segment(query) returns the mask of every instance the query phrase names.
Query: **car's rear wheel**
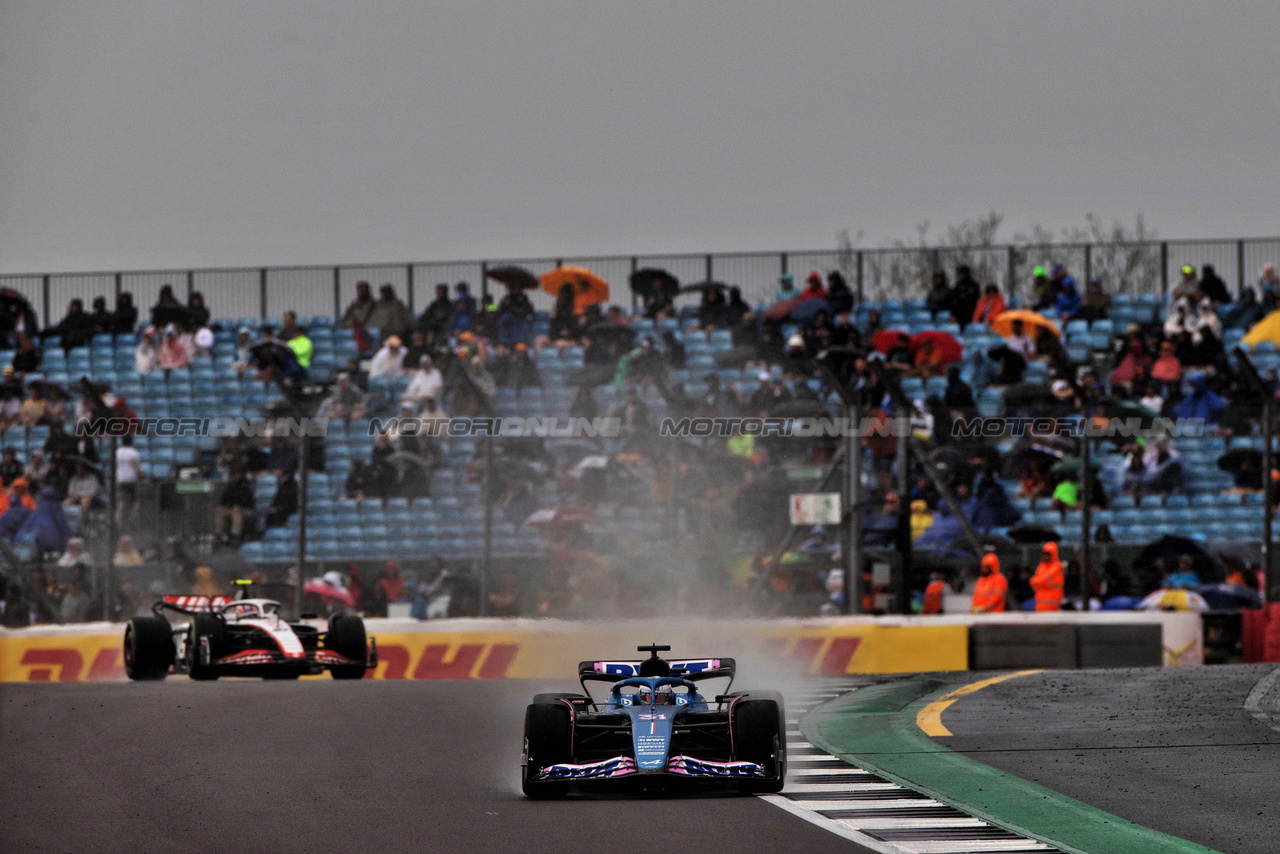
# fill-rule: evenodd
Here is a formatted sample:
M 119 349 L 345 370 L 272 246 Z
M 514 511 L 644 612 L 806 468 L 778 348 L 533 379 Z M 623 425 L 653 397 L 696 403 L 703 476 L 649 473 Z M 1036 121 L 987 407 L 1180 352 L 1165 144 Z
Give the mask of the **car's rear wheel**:
M 175 647 L 169 621 L 159 617 L 135 617 L 129 621 L 125 629 L 123 655 L 126 674 L 133 681 L 152 681 L 165 679 L 175 657 Z
M 366 630 L 362 618 L 353 615 L 339 614 L 330 618 L 328 632 L 325 637 L 325 648 L 361 663 L 352 665 L 335 665 L 328 667 L 333 679 L 361 679 L 366 674 L 368 653 Z
M 218 669 L 211 664 L 204 663 L 202 648 L 207 641 L 209 662 L 213 662 L 225 654 L 226 644 L 226 623 L 220 618 L 210 614 L 195 614 L 188 630 L 187 649 L 187 662 L 189 675 L 192 679 L 201 681 L 216 680 L 219 675 Z
M 522 790 L 527 797 L 538 799 L 562 798 L 568 793 L 568 782 L 559 780 L 537 780 L 537 775 L 542 769 L 555 764 L 569 762 L 572 757 L 570 706 L 556 699 L 551 702 L 536 702 L 527 706 L 524 730 L 524 752 L 525 762 L 522 772 Z M 538 695 L 539 699 L 550 695 Z
M 785 714 L 783 700 L 779 693 L 768 691 L 752 691 L 733 705 L 731 723 L 734 742 L 734 756 L 736 760 L 754 762 L 763 766 L 769 777 L 749 784 L 747 788 L 752 791 L 777 792 L 783 788 L 786 767 Z

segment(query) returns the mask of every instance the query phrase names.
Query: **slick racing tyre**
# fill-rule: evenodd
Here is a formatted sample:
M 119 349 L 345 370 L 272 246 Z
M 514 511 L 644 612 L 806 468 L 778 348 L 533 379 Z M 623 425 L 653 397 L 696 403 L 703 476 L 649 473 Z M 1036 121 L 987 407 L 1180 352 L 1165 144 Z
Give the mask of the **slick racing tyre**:
M 204 662 L 202 656 L 203 642 L 207 641 L 210 663 L 225 655 L 226 643 L 226 623 L 220 618 L 210 614 L 195 614 L 188 630 L 187 646 L 186 650 L 188 670 L 190 678 L 201 681 L 218 679 L 219 673 L 216 668 Z
M 123 655 L 126 674 L 131 680 L 140 681 L 164 680 L 175 658 L 175 647 L 169 621 L 160 617 L 135 617 L 129 621 L 125 630 Z
M 527 706 L 524 731 L 524 750 L 525 762 L 522 772 L 522 790 L 526 796 L 536 799 L 564 798 L 568 791 L 568 782 L 559 780 L 547 781 L 534 779 L 541 769 L 557 763 L 569 762 L 572 757 L 570 709 L 565 703 L 554 700 L 550 702 L 536 702 Z M 541 698 L 549 695 L 537 695 Z
M 361 663 L 356 665 L 334 665 L 329 667 L 332 679 L 360 679 L 364 677 L 367 667 L 368 652 L 366 630 L 362 619 L 356 615 L 338 614 L 330 618 L 328 632 L 325 637 L 325 648 Z
M 754 762 L 764 766 L 769 778 L 748 784 L 748 790 L 758 792 L 781 792 L 785 777 L 785 713 L 781 695 L 771 691 L 751 691 L 734 704 L 731 723 L 736 760 Z

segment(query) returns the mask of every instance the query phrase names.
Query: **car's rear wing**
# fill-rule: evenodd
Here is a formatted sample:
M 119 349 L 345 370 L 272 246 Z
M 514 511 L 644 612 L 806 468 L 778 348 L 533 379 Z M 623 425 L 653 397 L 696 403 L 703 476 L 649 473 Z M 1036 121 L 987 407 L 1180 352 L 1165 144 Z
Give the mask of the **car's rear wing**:
M 232 602 L 233 598 L 225 596 L 178 595 L 167 595 L 153 605 L 153 611 L 159 615 L 162 610 L 171 610 L 190 615 L 202 613 L 211 613 Z
M 733 658 L 705 658 L 703 659 L 692 659 L 670 660 L 671 675 L 694 681 L 716 678 L 728 678 L 732 680 L 736 674 L 736 664 Z M 613 683 L 640 675 L 641 661 L 581 661 L 578 667 L 580 681 L 597 681 Z

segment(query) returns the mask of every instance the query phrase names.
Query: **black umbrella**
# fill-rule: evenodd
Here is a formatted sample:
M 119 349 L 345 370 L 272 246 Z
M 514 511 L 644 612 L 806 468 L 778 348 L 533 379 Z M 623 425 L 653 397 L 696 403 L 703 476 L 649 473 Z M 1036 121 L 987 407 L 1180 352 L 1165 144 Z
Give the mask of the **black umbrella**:
M 384 461 L 394 466 L 398 471 L 402 471 L 411 466 L 417 466 L 421 468 L 429 475 L 432 470 L 432 466 L 429 460 L 417 454 L 404 451 L 398 451 L 388 455 Z
M 1008 478 L 1019 477 L 1034 465 L 1038 464 L 1046 469 L 1062 461 L 1065 455 L 1060 451 L 1038 444 L 1030 444 L 1014 449 L 1004 458 L 1001 469 L 1002 476 Z
M 1218 459 L 1217 464 L 1219 469 L 1231 473 L 1234 479 L 1234 484 L 1237 488 L 1252 489 L 1261 489 L 1263 481 L 1262 458 L 1261 451 L 1248 448 L 1238 448 L 1227 452 Z
M 1241 610 L 1247 608 L 1260 608 L 1264 605 L 1262 597 L 1254 590 L 1242 585 L 1230 583 L 1203 584 L 1195 589 L 1205 600 L 1211 609 L 1232 610 Z
M 696 283 L 681 286 L 678 291 L 679 294 L 700 293 L 710 290 L 725 290 L 730 286 L 720 281 L 704 281 Z
M 656 293 L 664 293 L 671 297 L 680 292 L 680 284 L 677 278 L 664 269 L 658 268 L 642 268 L 631 274 L 629 278 L 629 283 L 632 291 L 639 296 L 644 297 Z
M 520 289 L 533 290 L 540 288 L 540 280 L 528 270 L 520 266 L 510 265 L 487 270 L 486 276 L 505 285 Z
M 1073 457 L 1064 459 L 1056 464 L 1050 469 L 1050 473 L 1078 476 L 1080 471 L 1080 459 Z M 1090 459 L 1090 470 L 1096 472 L 1102 469 L 1102 465 L 1100 462 Z
M 67 455 L 62 459 L 73 464 L 82 464 L 98 479 L 100 483 L 105 483 L 105 476 L 98 463 L 88 458 L 81 455 Z
M 0 291 L 0 328 L 7 332 L 16 328 L 20 319 L 23 323 L 24 328 L 29 335 L 35 335 L 37 328 L 36 316 L 33 308 L 27 298 L 19 292 L 10 288 L 5 288 Z
M 1194 572 L 1202 578 L 1216 577 L 1221 569 L 1221 561 L 1208 551 L 1205 544 L 1197 540 L 1182 536 L 1167 534 L 1144 547 L 1134 560 L 1134 566 L 1150 566 L 1159 558 L 1166 572 L 1175 572 L 1178 568 L 1178 560 L 1181 555 L 1189 555 L 1192 559 Z
M 1022 524 L 1008 529 L 1008 536 L 1013 542 L 1021 544 L 1041 544 L 1045 542 L 1058 542 L 1062 539 L 1060 534 L 1054 527 L 1036 524 Z
M 953 485 L 958 482 L 969 483 L 972 479 L 973 468 L 970 457 L 953 448 L 937 448 L 929 454 L 929 461 L 948 486 Z
M 175 303 L 161 303 L 151 309 L 151 324 L 159 329 L 171 323 L 185 325 L 189 325 L 194 317 L 193 312 L 186 306 Z

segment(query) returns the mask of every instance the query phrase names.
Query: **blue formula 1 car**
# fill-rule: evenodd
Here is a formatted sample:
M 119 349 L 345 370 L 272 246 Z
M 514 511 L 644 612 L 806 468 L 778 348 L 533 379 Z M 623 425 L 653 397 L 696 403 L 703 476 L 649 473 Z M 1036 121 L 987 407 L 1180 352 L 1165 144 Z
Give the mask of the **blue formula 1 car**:
M 715 788 L 738 792 L 779 792 L 783 787 L 786 763 L 785 718 L 782 695 L 771 691 L 723 693 L 708 701 L 697 689 L 701 681 L 727 677 L 730 688 L 737 669 L 733 659 L 664 660 L 657 655 L 671 647 L 652 645 L 637 647 L 651 656 L 642 661 L 586 661 L 579 663 L 579 677 L 584 693 L 546 693 L 536 695 L 526 710 L 522 764 L 522 789 L 531 798 L 560 798 L 574 791 L 655 790 L 681 788 Z M 587 682 L 611 683 L 608 695 L 599 700 L 592 698 Z

